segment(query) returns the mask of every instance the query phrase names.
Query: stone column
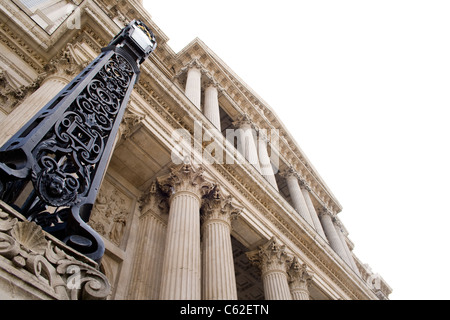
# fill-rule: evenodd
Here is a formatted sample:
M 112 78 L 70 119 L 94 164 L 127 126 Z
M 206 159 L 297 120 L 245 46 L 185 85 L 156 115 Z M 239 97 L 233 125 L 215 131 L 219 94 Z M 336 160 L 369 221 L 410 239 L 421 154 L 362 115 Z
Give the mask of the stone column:
M 346 253 L 338 234 L 337 235 L 336 229 L 334 225 L 332 214 L 328 209 L 324 207 L 319 214 L 320 219 L 325 233 L 331 247 L 345 262 L 348 262 Z
M 342 222 L 336 220 L 335 225 L 336 231 L 340 239 L 346 253 L 347 259 L 347 261 L 352 269 L 354 270 L 357 275 L 361 276 L 353 257 L 353 256 L 348 246 L 344 232 Z
M 73 52 L 67 49 L 50 61 L 45 67 L 45 73 L 48 75 L 43 74 L 43 79 L 40 86 L 9 114 L 1 123 L 2 127 L 0 135 L 0 145 L 2 145 L 7 141 L 55 96 L 85 67 L 77 62 L 81 59 L 75 59 Z
M 202 255 L 203 259 L 202 270 L 202 300 L 237 300 L 237 293 L 233 255 L 230 232 L 231 232 L 231 221 L 239 215 L 241 210 L 233 205 L 231 196 L 224 196 L 217 187 L 205 201 L 202 210 L 202 217 L 203 223 L 202 228 L 203 246 Z
M 301 264 L 295 256 L 288 270 L 289 280 L 289 284 L 293 300 L 310 300 L 309 289 L 310 283 L 312 279 L 311 274 L 307 270 L 306 264 Z
M 253 128 L 253 124 L 251 120 L 248 115 L 244 114 L 240 118 L 232 124 L 238 128 L 238 140 L 239 138 L 238 146 L 238 150 L 244 157 L 248 162 L 254 166 L 257 171 L 261 173 L 261 171 L 255 139 L 253 135 L 255 131 Z
M 318 234 L 327 242 L 327 238 L 323 230 L 323 228 L 320 222 L 319 217 L 312 202 L 310 194 L 311 190 L 311 189 L 307 183 L 303 180 L 301 182 L 301 190 L 307 206 L 313 222 L 315 228 Z
M 213 184 L 207 181 L 203 174 L 203 166 L 195 167 L 190 164 L 183 164 L 171 169 L 171 173 L 163 177 L 157 179 L 159 186 L 165 193 L 170 195 L 170 207 L 162 271 L 160 299 L 167 300 L 199 300 L 201 296 L 201 269 L 200 236 L 200 206 L 202 196 L 213 189 Z
M 282 173 L 282 175 L 286 180 L 294 208 L 310 225 L 314 229 L 314 223 L 312 219 L 306 202 L 300 187 L 299 182 L 299 175 L 292 167 Z
M 185 94 L 198 109 L 201 110 L 201 70 L 198 66 L 192 65 L 188 70 L 185 90 Z
M 278 188 L 273 169 L 271 163 L 267 148 L 268 146 L 268 138 L 264 130 L 259 130 L 258 139 L 258 150 L 261 172 L 265 179 L 278 191 Z
M 217 83 L 211 82 L 205 90 L 205 97 L 204 114 L 206 118 L 210 120 L 213 125 L 220 131 L 221 131 L 220 115 L 218 97 L 218 87 Z
M 67 77 L 63 77 L 57 74 L 45 78 L 40 87 L 28 97 L 8 115 L 3 122 L 3 127 L 0 136 L 0 145 L 3 145 L 7 141 L 22 127 L 43 107 L 57 94 L 71 81 Z
M 157 187 L 154 182 L 148 191 L 139 199 L 141 214 L 139 218 L 139 223 L 135 253 L 133 264 L 133 271 L 128 290 L 128 299 L 139 300 L 158 300 L 161 287 L 161 278 L 162 266 L 167 229 L 167 221 L 169 210 L 168 200 Z
M 287 269 L 290 259 L 285 250 L 285 246 L 279 244 L 274 237 L 271 240 L 257 250 L 247 253 L 249 260 L 259 267 L 262 273 L 262 277 L 264 289 L 265 300 L 292 300 L 288 282 Z

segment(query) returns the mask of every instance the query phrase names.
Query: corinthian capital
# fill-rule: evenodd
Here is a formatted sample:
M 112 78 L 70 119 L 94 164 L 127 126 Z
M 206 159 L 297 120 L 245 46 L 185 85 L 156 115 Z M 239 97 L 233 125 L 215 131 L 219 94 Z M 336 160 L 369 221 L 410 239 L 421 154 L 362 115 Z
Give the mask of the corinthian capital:
M 299 173 L 293 168 L 295 167 L 290 166 L 290 167 L 280 172 L 280 175 L 285 178 L 292 177 L 292 176 L 298 179 L 298 180 L 302 178 L 300 177 Z
M 288 264 L 291 260 L 289 256 L 285 251 L 285 245 L 280 244 L 276 238 L 272 237 L 265 245 L 261 246 L 257 250 L 247 253 L 247 256 L 252 263 L 259 267 L 263 275 L 275 271 L 282 272 L 286 272 Z
M 189 192 L 197 196 L 199 200 L 213 189 L 214 185 L 204 174 L 204 169 L 202 165 L 196 166 L 189 163 L 183 163 L 183 164 L 170 168 L 170 173 L 164 176 L 157 178 L 157 183 L 163 192 L 170 196 L 180 192 Z
M 231 227 L 231 221 L 237 218 L 242 211 L 242 207 L 233 204 L 233 199 L 231 195 L 225 195 L 218 185 L 216 185 L 213 190 L 209 193 L 207 197 L 203 199 L 202 214 L 203 223 L 214 220 L 218 220 L 222 221 L 226 223 Z
M 250 127 L 251 128 L 256 128 L 256 127 L 249 115 L 244 113 L 238 117 L 236 121 L 232 122 L 232 124 L 236 127 L 240 128 L 246 126 Z
M 287 272 L 289 277 L 289 281 L 291 288 L 307 290 L 308 286 L 309 286 L 312 279 L 312 274 L 309 270 L 308 272 L 306 264 L 302 264 L 296 257 L 294 257 L 289 267 Z
M 334 218 L 334 216 L 332 212 L 326 207 L 322 207 L 322 208 L 318 210 L 318 213 L 319 217 L 326 216 L 330 216 L 333 220 Z
M 74 47 L 71 43 L 68 43 L 63 51 L 52 59 L 49 62 L 44 68 L 47 73 L 62 76 L 60 77 L 67 78 L 69 82 L 76 75 L 80 72 L 87 66 L 87 62 L 85 61 L 83 57 L 76 55 Z

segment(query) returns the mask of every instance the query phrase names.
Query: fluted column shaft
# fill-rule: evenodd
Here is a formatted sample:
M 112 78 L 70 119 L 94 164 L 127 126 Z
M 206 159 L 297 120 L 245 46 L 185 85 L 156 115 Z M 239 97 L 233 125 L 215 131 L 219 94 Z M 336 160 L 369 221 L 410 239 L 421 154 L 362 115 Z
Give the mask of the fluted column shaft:
M 252 128 L 250 123 L 246 122 L 242 122 L 238 130 L 239 132 L 239 138 L 238 149 L 247 161 L 254 166 L 257 171 L 261 173 L 261 170 L 257 150 L 255 142 L 255 139 L 253 135 L 254 130 Z
M 205 93 L 205 97 L 204 114 L 206 118 L 210 120 L 213 125 L 221 132 L 220 115 L 218 99 L 218 91 L 217 87 L 213 83 L 206 88 Z
M 203 223 L 202 227 L 203 245 L 202 255 L 203 259 L 202 270 L 202 298 L 205 300 L 237 300 L 237 293 L 231 237 L 231 221 L 237 217 L 240 213 L 241 209 L 232 204 L 232 197 L 223 195 L 218 186 L 216 186 L 209 196 L 204 201 L 202 212 L 202 219 Z
M 200 226 L 199 219 L 200 200 L 196 195 L 186 192 L 179 192 L 173 196 L 170 204 L 169 219 L 163 267 L 161 295 L 161 299 L 176 300 L 198 300 L 201 298 L 200 281 Z
M 22 127 L 43 107 L 67 85 L 70 81 L 69 79 L 56 75 L 51 75 L 45 79 L 39 88 L 29 96 L 18 106 L 10 114 L 2 123 L 2 130 L 0 134 L 0 145 L 2 145 L 18 131 Z
M 264 287 L 265 300 L 292 300 L 292 298 L 287 280 L 287 277 L 285 272 L 279 269 L 280 270 L 272 270 L 263 274 L 262 279 L 263 279 Z
M 291 284 L 291 289 L 292 299 L 295 300 L 310 300 L 309 292 L 307 288 L 304 287 L 307 285 L 296 285 L 296 286 Z
M 193 104 L 200 110 L 201 108 L 201 70 L 196 67 L 192 67 L 188 70 L 187 77 L 185 91 L 186 96 L 190 99 Z
M 133 287 L 130 288 L 129 295 L 131 299 L 148 300 L 153 300 L 158 299 L 161 285 L 161 276 L 165 237 L 166 233 L 166 227 L 162 220 L 154 214 L 150 213 L 140 219 L 139 224 L 139 233 L 133 275 Z
M 309 187 L 305 186 L 301 186 L 301 190 L 307 206 L 309 210 L 314 226 L 316 230 L 322 238 L 327 242 L 327 238 L 324 232 L 323 228 L 316 210 L 315 209 L 311 199 Z
M 201 264 L 200 231 L 200 207 L 202 195 L 208 190 L 212 190 L 212 183 L 207 182 L 203 176 L 203 168 L 194 166 L 187 164 L 183 164 L 171 170 L 171 173 L 164 177 L 156 179 L 162 190 L 167 193 L 171 194 L 169 215 L 164 256 L 162 272 L 161 289 L 160 298 L 166 300 L 197 300 L 201 299 Z
M 327 211 L 322 211 L 320 214 L 320 219 L 325 233 L 331 247 L 344 261 L 348 262 L 346 253 L 338 234 L 337 235 L 336 229 L 332 220 L 331 213 Z
M 232 249 L 231 245 L 230 230 L 226 224 L 217 220 L 213 221 L 211 220 L 205 224 L 203 235 L 204 239 L 203 260 L 203 300 L 237 300 L 237 292 Z
M 258 140 L 258 148 L 260 165 L 262 174 L 267 181 L 278 191 L 278 188 L 274 173 L 268 153 L 267 146 L 268 140 L 266 136 L 265 135 L 260 133 Z
M 310 224 L 310 226 L 314 228 L 314 223 L 312 219 L 306 202 L 300 187 L 298 179 L 296 175 L 287 173 L 286 172 L 285 176 L 289 191 L 294 207 L 299 214 Z

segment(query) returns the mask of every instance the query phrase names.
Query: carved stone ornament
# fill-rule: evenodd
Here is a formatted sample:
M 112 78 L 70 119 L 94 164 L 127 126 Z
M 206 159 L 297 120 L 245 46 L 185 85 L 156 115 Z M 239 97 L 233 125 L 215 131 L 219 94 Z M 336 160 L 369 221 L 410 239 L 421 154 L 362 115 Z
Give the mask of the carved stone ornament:
M 22 278 L 26 281 L 38 282 L 41 289 L 47 294 L 58 300 L 105 300 L 111 294 L 111 288 L 108 279 L 96 268 L 96 264 L 81 255 L 77 256 L 75 251 L 73 257 L 65 252 L 67 251 L 72 253 L 71 249 L 60 242 L 52 240 L 36 223 L 24 220 L 5 204 L 0 201 L 0 255 L 7 260 L 16 268 L 29 275 Z
M 256 126 L 249 115 L 245 113 L 244 113 L 237 118 L 237 120 L 232 122 L 233 126 L 234 126 L 237 128 L 242 128 L 248 126 L 248 127 L 256 129 Z
M 291 166 L 290 167 L 286 169 L 281 172 L 280 173 L 281 176 L 285 178 L 287 178 L 291 176 L 293 176 L 299 180 L 301 179 L 300 175 L 299 174 L 294 168 L 295 167 Z
M 278 242 L 278 241 L 274 236 L 264 245 L 259 247 L 259 249 L 251 252 L 247 253 L 247 256 L 252 263 L 259 267 L 261 271 L 263 276 L 268 273 L 276 271 L 277 272 L 287 272 L 287 267 L 291 260 L 289 256 L 285 251 L 286 247 Z
M 130 108 L 126 109 L 126 110 L 119 128 L 119 135 L 120 139 L 125 140 L 129 138 L 140 124 L 141 124 L 145 117 L 143 114 L 139 114 L 138 112 L 134 110 L 130 110 Z
M 36 90 L 37 90 L 47 75 L 46 73 L 40 73 L 34 81 L 27 85 L 17 86 L 12 85 L 14 82 L 6 70 L 0 70 L 0 105 L 2 109 L 9 113 L 21 102 L 28 96 L 32 94 Z
M 131 203 L 130 199 L 117 189 L 108 181 L 104 181 L 104 182 L 96 199 L 89 223 L 98 233 L 107 238 L 117 245 L 120 246 L 127 224 L 127 222 L 130 211 Z
M 233 197 L 230 195 L 225 195 L 219 186 L 215 186 L 213 190 L 203 199 L 202 214 L 202 218 L 203 222 L 210 220 L 221 220 L 228 224 L 231 228 L 231 221 L 235 219 L 239 216 L 242 211 L 242 207 L 236 206 L 233 202 Z
M 306 264 L 302 264 L 296 257 L 294 257 L 287 272 L 289 277 L 289 281 L 291 288 L 295 288 L 297 290 L 307 290 L 311 283 L 312 279 L 312 273 L 307 271 L 307 267 Z
M 144 215 L 151 211 L 159 215 L 168 214 L 170 206 L 167 197 L 163 194 L 161 190 L 158 186 L 155 180 L 151 185 L 149 189 L 145 192 L 142 195 L 139 199 L 139 208 L 141 212 L 141 215 Z
M 213 190 L 214 184 L 204 176 L 204 169 L 202 165 L 197 166 L 186 162 L 170 169 L 170 173 L 162 177 L 157 178 L 157 182 L 163 193 L 169 196 L 181 191 L 193 193 L 201 199 L 201 198 Z

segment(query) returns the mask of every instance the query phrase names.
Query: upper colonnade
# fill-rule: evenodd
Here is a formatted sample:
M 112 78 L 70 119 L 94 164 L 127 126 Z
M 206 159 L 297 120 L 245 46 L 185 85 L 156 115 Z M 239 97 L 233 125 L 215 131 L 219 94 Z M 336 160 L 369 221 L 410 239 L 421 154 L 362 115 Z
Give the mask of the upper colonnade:
M 14 4 L 17 0 L 5 2 L 2 14 L 2 40 L 8 51 L 26 61 L 22 72 L 9 61 L 3 62 L 0 80 L 14 78 L 15 89 L 32 88 L 0 119 L 9 129 L 0 133 L 2 143 L 30 117 L 30 107 L 37 110 L 45 104 L 48 93 L 62 89 L 126 23 L 134 19 L 140 19 L 152 29 L 158 41 L 158 48 L 142 66 L 140 79 L 134 91 L 116 143 L 119 147 L 138 129 L 150 131 L 170 149 L 178 146 L 172 132 L 180 128 L 195 137 L 196 126 L 201 125 L 201 137 L 208 135 L 219 142 L 227 129 L 236 130 L 237 150 L 230 157 L 240 165 L 235 166 L 219 163 L 201 167 L 163 163 L 162 170 L 133 185 L 134 189 L 145 194 L 155 182 L 166 196 L 171 191 L 167 225 L 152 225 L 157 234 L 168 233 L 159 257 L 164 261 L 161 272 L 161 297 L 178 299 L 184 297 L 199 298 L 200 291 L 210 298 L 235 298 L 235 292 L 215 291 L 223 283 L 229 283 L 233 276 L 231 244 L 223 240 L 235 233 L 231 221 L 239 211 L 241 221 L 256 225 L 262 240 L 257 250 L 247 256 L 262 272 L 267 297 L 309 298 L 306 283 L 316 282 L 319 286 L 334 281 L 346 296 L 352 298 L 373 298 L 373 293 L 365 287 L 366 269 L 353 254 L 351 242 L 347 237 L 347 232 L 337 216 L 342 207 L 272 109 L 213 52 L 199 39 L 195 39 L 177 54 L 168 45 L 168 38 L 153 21 L 139 0 L 123 1 L 102 0 L 66 1 L 71 8 L 75 7 L 82 13 L 79 28 L 63 22 L 58 28 L 46 30 L 32 27 L 32 23 L 26 13 Z M 196 250 L 189 266 L 181 266 L 190 272 L 178 274 L 181 261 L 176 257 L 188 247 L 176 247 L 173 243 L 182 243 Z M 15 31 L 11 25 L 18 25 L 30 31 L 23 38 L 14 42 Z M 196 150 L 205 151 L 210 146 L 209 141 L 201 141 L 192 150 L 194 161 L 197 157 Z M 234 142 L 225 140 L 215 151 L 228 154 Z M 269 263 L 274 256 L 284 259 L 282 269 L 273 269 Z M 204 258 L 216 254 L 214 249 L 219 241 L 225 255 L 212 259 Z M 187 230 L 185 241 L 181 241 L 176 231 L 181 228 Z M 179 183 L 190 177 L 196 186 Z M 76 10 L 72 10 L 68 18 L 76 22 Z M 227 268 L 222 269 L 210 262 L 214 260 Z M 200 234 L 208 245 L 201 247 Z M 202 224 L 196 219 L 201 211 Z

